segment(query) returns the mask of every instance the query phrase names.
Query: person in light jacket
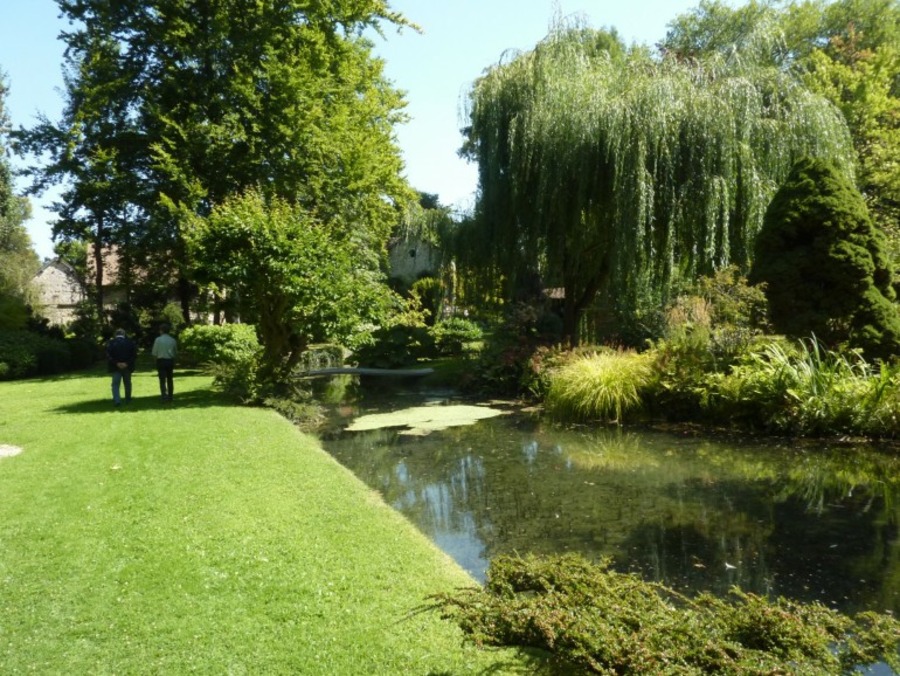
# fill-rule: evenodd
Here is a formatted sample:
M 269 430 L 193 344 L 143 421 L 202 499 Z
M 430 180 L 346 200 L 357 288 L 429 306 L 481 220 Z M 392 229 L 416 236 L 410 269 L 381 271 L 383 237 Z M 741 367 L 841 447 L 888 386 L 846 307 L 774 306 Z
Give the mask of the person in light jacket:
M 163 401 L 171 401 L 173 397 L 174 365 L 177 354 L 177 341 L 169 333 L 170 328 L 168 324 L 161 324 L 160 329 L 160 335 L 156 338 L 152 347 L 152 354 L 156 359 L 156 364 L 159 382 L 161 397 Z

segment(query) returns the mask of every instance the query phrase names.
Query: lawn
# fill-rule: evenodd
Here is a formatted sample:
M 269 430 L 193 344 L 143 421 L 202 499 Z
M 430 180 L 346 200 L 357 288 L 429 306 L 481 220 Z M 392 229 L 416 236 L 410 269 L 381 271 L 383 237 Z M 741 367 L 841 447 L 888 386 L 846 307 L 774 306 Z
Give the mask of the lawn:
M 399 674 L 531 673 L 544 666 L 514 652 L 480 651 L 463 643 L 458 629 L 432 612 L 416 612 L 429 594 L 472 583 L 471 579 L 406 521 L 321 449 L 315 438 L 303 434 L 271 411 L 233 406 L 209 391 L 209 377 L 177 374 L 175 402 L 159 402 L 154 375 L 147 371 L 135 373 L 135 400 L 117 410 L 110 401 L 108 377 L 100 371 L 59 378 L 0 383 L 0 444 L 21 447 L 20 455 L 0 458 L 0 673 Z

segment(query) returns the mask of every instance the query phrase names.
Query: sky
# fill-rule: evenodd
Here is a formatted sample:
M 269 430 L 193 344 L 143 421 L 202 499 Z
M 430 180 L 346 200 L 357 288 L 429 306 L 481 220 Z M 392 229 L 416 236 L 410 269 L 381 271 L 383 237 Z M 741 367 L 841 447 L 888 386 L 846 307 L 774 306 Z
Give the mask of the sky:
M 556 16 L 580 15 L 594 28 L 614 27 L 627 43 L 655 44 L 665 37 L 667 24 L 678 15 L 698 6 L 700 0 L 391 0 L 390 5 L 420 27 L 422 32 L 386 27 L 384 39 L 374 35 L 376 53 L 386 61 L 385 73 L 395 86 L 406 93 L 409 122 L 397 128 L 397 139 L 404 159 L 406 177 L 416 190 L 437 194 L 441 203 L 462 211 L 471 208 L 477 186 L 476 167 L 457 156 L 461 144 L 462 106 L 471 83 L 487 68 L 499 62 L 507 51 L 528 50 L 546 35 Z M 57 122 L 62 112 L 62 45 L 56 37 L 70 26 L 59 18 L 55 0 L 4 0 L 0 25 L 0 71 L 5 72 L 10 91 L 5 104 L 14 128 L 34 126 L 40 113 Z M 47 208 L 59 191 L 32 198 L 33 218 L 26 224 L 35 249 L 41 258 L 52 257 L 51 227 L 54 216 Z M 25 161 L 13 157 L 13 166 L 22 167 Z M 21 179 L 16 187 L 23 191 L 27 183 Z

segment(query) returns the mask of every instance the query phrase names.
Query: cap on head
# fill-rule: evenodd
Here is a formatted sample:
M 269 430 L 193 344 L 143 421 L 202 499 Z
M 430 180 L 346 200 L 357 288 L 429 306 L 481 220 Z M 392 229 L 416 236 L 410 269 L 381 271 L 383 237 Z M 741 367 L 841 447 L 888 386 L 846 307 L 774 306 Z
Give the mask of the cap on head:
M 123 337 L 127 334 L 126 333 L 124 329 L 118 328 L 115 332 L 115 336 L 119 337 Z

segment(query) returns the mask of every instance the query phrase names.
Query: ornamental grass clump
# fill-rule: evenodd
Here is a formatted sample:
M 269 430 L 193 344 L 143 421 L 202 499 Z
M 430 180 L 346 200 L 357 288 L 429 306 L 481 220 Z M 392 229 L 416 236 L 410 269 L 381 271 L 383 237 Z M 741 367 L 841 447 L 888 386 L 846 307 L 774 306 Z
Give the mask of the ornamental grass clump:
M 512 646 L 543 649 L 580 671 L 621 676 L 665 674 L 715 674 L 732 675 L 773 674 L 813 675 L 854 673 L 856 667 L 881 661 L 900 669 L 900 622 L 890 616 L 867 612 L 851 618 L 817 603 L 803 604 L 780 598 L 771 600 L 734 589 L 727 600 L 706 594 L 691 599 L 660 584 L 645 581 L 637 575 L 613 572 L 607 559 L 596 565 L 575 554 L 548 558 L 500 556 L 491 562 L 485 587 L 433 596 L 444 619 L 453 619 L 477 645 Z
M 626 413 L 633 413 L 642 407 L 642 394 L 648 387 L 653 377 L 652 360 L 648 355 L 627 351 L 609 351 L 579 357 L 567 363 L 551 375 L 550 387 L 545 400 L 546 411 L 555 418 L 576 421 L 602 420 L 621 422 Z

